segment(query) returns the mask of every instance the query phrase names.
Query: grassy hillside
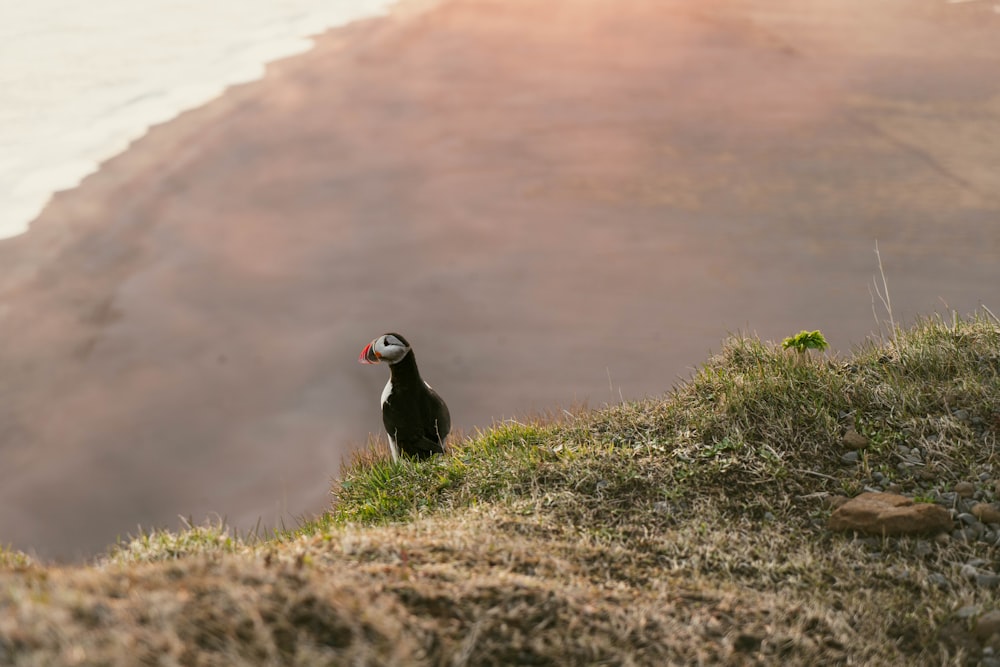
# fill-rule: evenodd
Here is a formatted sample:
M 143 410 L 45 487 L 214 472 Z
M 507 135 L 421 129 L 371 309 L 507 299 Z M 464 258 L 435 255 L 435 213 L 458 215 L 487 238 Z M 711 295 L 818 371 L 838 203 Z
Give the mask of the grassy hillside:
M 1000 664 L 999 526 L 970 520 L 968 504 L 997 501 L 1000 479 L 1000 322 L 979 315 L 966 321 L 926 320 L 887 343 L 862 346 L 849 359 L 802 355 L 753 339 L 733 339 L 686 383 L 667 396 L 530 423 L 505 423 L 452 446 L 448 456 L 421 463 L 392 463 L 378 453 L 358 459 L 335 490 L 333 509 L 323 519 L 267 540 L 242 541 L 217 526 L 146 535 L 120 546 L 98 565 L 76 568 L 47 568 L 11 551 L 0 554 L 0 664 L 417 664 L 436 665 L 567 664 Z M 833 503 L 867 489 L 892 491 L 950 507 L 956 518 L 952 535 L 880 538 L 833 534 L 825 528 Z M 852 455 L 843 438 L 853 430 L 869 443 Z

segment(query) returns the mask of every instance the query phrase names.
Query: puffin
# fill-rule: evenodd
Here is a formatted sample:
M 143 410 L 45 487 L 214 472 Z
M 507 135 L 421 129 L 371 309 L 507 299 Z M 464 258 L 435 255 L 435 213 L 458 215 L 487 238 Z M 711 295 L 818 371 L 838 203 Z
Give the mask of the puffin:
M 389 365 L 390 376 L 381 396 L 381 406 L 383 423 L 387 433 L 393 460 L 398 461 L 401 455 L 418 459 L 425 459 L 435 454 L 444 454 L 443 444 L 450 429 L 450 416 L 448 408 L 440 396 L 421 378 L 411 346 L 403 336 L 397 333 L 386 333 L 376 338 L 364 347 L 358 361 L 363 364 L 375 364 L 383 362 Z

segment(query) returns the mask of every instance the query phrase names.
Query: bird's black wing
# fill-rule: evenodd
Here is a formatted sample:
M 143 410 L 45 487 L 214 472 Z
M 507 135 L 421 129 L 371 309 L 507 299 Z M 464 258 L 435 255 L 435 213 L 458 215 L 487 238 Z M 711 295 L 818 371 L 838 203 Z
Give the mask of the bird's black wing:
M 423 435 L 428 439 L 443 444 L 450 431 L 450 414 L 446 404 L 434 390 L 429 387 L 426 397 L 426 406 L 424 411 L 427 427 Z

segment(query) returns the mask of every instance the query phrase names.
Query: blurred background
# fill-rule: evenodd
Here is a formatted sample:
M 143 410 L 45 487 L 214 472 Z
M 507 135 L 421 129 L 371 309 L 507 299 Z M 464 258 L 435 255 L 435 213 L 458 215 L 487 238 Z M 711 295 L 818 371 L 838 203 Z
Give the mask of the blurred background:
M 137 528 L 177 527 L 179 517 L 221 517 L 240 530 L 281 526 L 322 511 L 343 461 L 380 431 L 379 398 L 388 370 L 356 363 L 361 348 L 381 332 L 400 331 L 412 342 L 424 376 L 449 403 L 455 426 L 469 434 L 498 420 L 667 393 L 737 331 L 772 340 L 817 327 L 842 354 L 866 340 L 889 315 L 872 292 L 880 251 L 896 321 L 1000 306 L 1000 5 L 988 1 L 596 0 L 417 0 L 319 19 L 302 8 L 261 16 L 258 26 L 293 25 L 279 36 L 241 26 L 140 42 L 121 40 L 119 56 L 207 44 L 241 60 L 207 76 L 220 87 L 250 78 L 247 63 L 302 49 L 287 42 L 307 15 L 331 27 L 308 52 L 270 64 L 263 78 L 213 94 L 119 150 L 77 187 L 57 193 L 23 234 L 26 200 L 4 212 L 8 238 L 0 242 L 0 543 L 63 561 L 90 557 Z M 167 93 L 149 118 L 112 99 L 93 111 L 127 136 L 196 102 Z M 30 126 L 30 106 L 81 105 L 93 93 L 85 86 L 58 102 L 20 101 L 19 122 Z M 7 152 L 7 174 L 43 174 L 73 159 L 65 154 L 17 167 Z M 166 91 L 194 78 L 197 66 L 155 87 Z M 8 81 L 28 58 L 0 58 Z M 45 194 L 64 185 L 38 175 Z M 66 26 L 68 35 L 94 28 L 85 22 Z M 194 63 L 222 58 L 209 47 Z M 79 115 L 52 123 L 87 125 Z

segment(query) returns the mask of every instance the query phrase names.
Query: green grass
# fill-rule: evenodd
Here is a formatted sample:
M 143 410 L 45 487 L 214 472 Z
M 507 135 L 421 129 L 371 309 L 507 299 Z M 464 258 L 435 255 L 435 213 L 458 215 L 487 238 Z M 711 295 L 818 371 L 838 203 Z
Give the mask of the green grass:
M 924 536 L 886 539 L 833 534 L 825 529 L 832 499 L 879 484 L 920 500 L 933 501 L 962 481 L 974 482 L 978 501 L 996 503 L 1000 473 L 1000 323 L 981 314 L 962 321 L 923 320 L 884 343 L 869 342 L 845 358 L 795 352 L 751 338 L 733 338 L 689 380 L 665 396 L 532 421 L 506 422 L 450 444 L 448 456 L 392 463 L 383 447 L 359 455 L 334 489 L 331 510 L 321 518 L 267 538 L 239 538 L 220 525 L 145 534 L 122 543 L 95 566 L 61 569 L 32 563 L 16 551 L 0 553 L 0 660 L 20 664 L 121 664 L 147 659 L 186 664 L 828 664 L 973 664 L 991 650 L 1000 655 L 1000 637 L 984 636 L 978 619 L 998 608 L 995 589 L 974 577 L 1000 571 L 998 547 L 979 541 Z M 855 463 L 844 462 L 844 435 L 853 430 L 868 438 Z

